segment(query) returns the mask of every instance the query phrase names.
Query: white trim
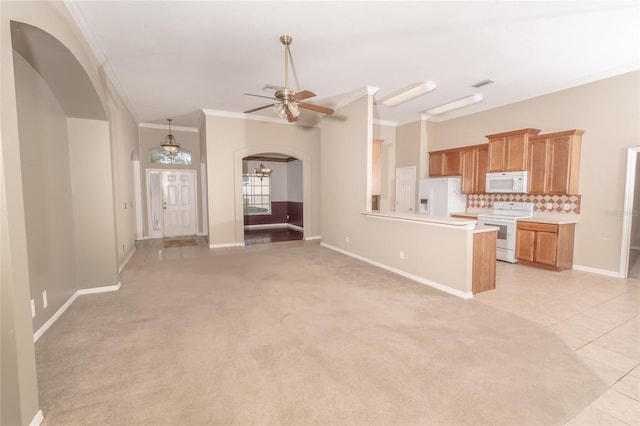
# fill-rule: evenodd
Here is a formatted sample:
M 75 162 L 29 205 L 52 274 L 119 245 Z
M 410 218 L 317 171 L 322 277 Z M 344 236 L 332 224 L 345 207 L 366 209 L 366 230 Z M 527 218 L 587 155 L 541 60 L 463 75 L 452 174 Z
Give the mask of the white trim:
M 421 277 L 396 268 L 367 258 L 339 248 L 325 243 L 320 243 L 321 246 L 344 254 L 397 274 L 412 280 L 444 292 L 464 299 L 473 299 L 473 293 L 469 292 L 463 292 L 445 285 Z
M 619 272 L 620 277 L 626 278 L 628 276 L 629 258 L 629 252 L 632 238 L 631 233 L 633 216 L 632 212 L 634 199 L 636 174 L 637 158 L 640 153 L 640 147 L 630 147 L 627 151 L 627 166 L 626 175 L 625 194 L 623 212 L 623 218 L 621 240 L 621 246 Z
M 386 120 L 377 119 L 373 119 L 373 124 L 376 125 L 389 126 L 393 127 L 397 127 L 399 122 Z
M 253 229 L 257 229 L 286 228 L 302 232 L 304 231 L 304 228 L 293 224 L 287 223 L 276 223 L 272 224 L 262 224 L 248 225 L 244 225 L 244 229 L 249 230 Z
M 168 125 L 153 123 L 140 123 L 138 127 L 141 128 L 147 128 L 156 129 L 167 130 L 169 129 Z M 173 126 L 172 124 L 171 129 L 174 130 L 189 132 L 199 133 L 199 129 L 198 128 L 182 126 Z
M 248 225 L 244 225 L 244 229 L 250 229 L 248 230 L 255 229 L 260 229 L 281 228 L 285 228 L 289 227 L 287 223 L 274 223 L 272 224 L 262 224 Z
M 133 105 L 122 86 L 108 59 L 92 31 L 80 9 L 76 1 L 71 1 L 65 0 L 64 5 L 75 22 L 94 56 L 115 89 L 116 92 L 136 123 L 140 123 L 140 119 Z
M 142 200 L 142 190 L 141 169 L 141 165 L 140 160 L 132 160 L 134 191 L 135 206 L 136 228 L 136 240 L 140 240 L 144 239 L 143 223 Z
M 119 267 L 118 273 L 121 273 L 133 256 L 135 254 L 136 250 L 135 245 L 133 249 L 131 252 Z
M 592 273 L 611 277 L 620 278 L 624 278 L 624 274 L 620 272 L 606 270 L 602 269 L 579 265 L 574 264 L 573 267 L 574 270 Z
M 371 86 L 367 86 L 357 90 L 349 94 L 343 99 L 341 100 L 333 106 L 333 109 L 336 110 L 340 109 L 351 103 L 364 96 L 370 95 L 374 95 L 379 89 L 375 87 Z
M 81 289 L 76 292 L 80 295 L 94 294 L 107 292 L 118 291 L 121 287 L 121 282 L 118 282 L 116 285 L 91 288 Z
M 117 285 L 83 289 L 77 291 L 60 307 L 57 312 L 39 328 L 33 335 L 33 339 L 34 343 L 51 327 L 76 299 L 79 295 L 93 294 L 120 290 L 121 285 L 120 281 L 116 284 Z
M 322 239 L 321 236 L 308 236 L 310 237 L 305 237 L 304 239 L 305 241 L 320 240 Z
M 29 426 L 39 426 L 42 422 L 45 419 L 41 410 L 38 410 L 38 411 L 34 417 L 29 424 Z
M 244 242 L 237 243 L 233 242 L 235 243 L 229 243 L 211 244 L 210 243 L 209 248 L 213 249 L 218 248 L 237 247 L 242 247 L 245 245 Z

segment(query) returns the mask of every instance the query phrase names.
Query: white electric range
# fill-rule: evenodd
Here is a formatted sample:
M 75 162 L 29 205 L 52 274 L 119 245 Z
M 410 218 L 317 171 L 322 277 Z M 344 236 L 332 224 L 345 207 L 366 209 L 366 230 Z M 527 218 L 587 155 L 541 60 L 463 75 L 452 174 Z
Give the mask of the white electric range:
M 478 224 L 483 225 L 495 226 L 499 228 L 497 235 L 497 250 L 496 259 L 512 263 L 516 263 L 515 251 L 516 243 L 517 220 L 533 216 L 533 203 L 519 202 L 494 202 L 492 213 L 478 214 Z

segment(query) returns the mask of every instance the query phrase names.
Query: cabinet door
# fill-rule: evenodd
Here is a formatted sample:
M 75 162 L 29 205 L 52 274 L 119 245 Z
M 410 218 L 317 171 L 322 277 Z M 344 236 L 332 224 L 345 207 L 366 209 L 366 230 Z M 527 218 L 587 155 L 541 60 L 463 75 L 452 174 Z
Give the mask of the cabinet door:
M 505 138 L 498 138 L 496 139 L 490 139 L 488 145 L 488 157 L 489 161 L 488 170 L 490 172 L 499 172 L 504 171 L 505 165 Z
M 469 194 L 474 193 L 475 187 L 476 177 L 476 150 L 472 149 L 467 149 L 462 151 L 462 193 Z
M 486 175 L 488 167 L 488 146 L 484 146 L 476 149 L 475 163 L 476 168 L 475 173 L 475 184 L 474 193 L 485 193 L 486 185 Z
M 433 152 L 429 154 L 429 176 L 444 176 L 445 157 L 444 152 Z
M 505 163 L 505 171 L 519 171 L 526 170 L 527 161 L 527 139 L 524 134 L 520 135 L 514 135 L 506 138 L 505 153 L 506 160 Z
M 540 139 L 538 140 L 529 141 L 529 187 L 528 192 L 535 194 L 546 194 L 547 158 L 547 143 L 546 139 Z
M 535 241 L 535 255 L 534 253 L 535 262 L 555 266 L 557 258 L 557 244 L 558 238 L 556 233 L 544 232 L 540 231 L 536 232 Z
M 569 180 L 571 140 L 572 139 L 568 136 L 549 139 L 549 169 L 548 194 L 565 194 L 569 192 L 568 184 Z
M 445 176 L 462 176 L 462 150 L 458 150 L 448 151 L 445 154 L 444 166 L 445 170 Z
M 524 260 L 532 262 L 534 258 L 535 231 L 518 229 L 517 232 L 516 247 L 516 251 L 515 255 L 517 259 Z

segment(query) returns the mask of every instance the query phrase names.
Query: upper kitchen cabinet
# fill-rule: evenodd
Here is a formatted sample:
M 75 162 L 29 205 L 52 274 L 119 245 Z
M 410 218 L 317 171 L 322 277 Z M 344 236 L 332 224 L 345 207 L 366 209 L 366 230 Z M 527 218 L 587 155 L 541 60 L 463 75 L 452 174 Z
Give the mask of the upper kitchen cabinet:
M 519 130 L 490 135 L 487 135 L 488 140 L 488 172 L 522 171 L 527 169 L 528 163 L 528 150 L 529 138 L 539 134 L 540 130 L 531 128 L 527 128 Z
M 529 140 L 529 193 L 544 194 L 578 194 L 581 142 L 583 130 L 574 129 L 567 131 L 532 136 Z
M 429 177 L 448 176 L 462 176 L 462 150 L 458 148 L 456 149 L 452 149 L 429 152 Z
M 487 172 L 488 162 L 488 144 L 482 144 L 478 145 L 470 146 L 462 148 L 462 192 L 468 194 L 485 193 L 486 181 L 485 177 Z

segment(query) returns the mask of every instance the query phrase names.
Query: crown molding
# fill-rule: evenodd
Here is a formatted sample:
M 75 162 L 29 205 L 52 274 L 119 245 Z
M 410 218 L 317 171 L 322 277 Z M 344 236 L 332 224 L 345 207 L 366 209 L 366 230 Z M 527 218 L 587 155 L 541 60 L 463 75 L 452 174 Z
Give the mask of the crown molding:
M 148 128 L 166 130 L 170 129 L 168 125 L 153 123 L 141 123 L 137 126 L 140 128 Z M 179 131 L 192 132 L 199 133 L 199 128 L 181 126 L 177 126 L 171 125 L 171 129 L 175 131 Z
M 373 124 L 378 125 L 394 127 L 397 127 L 399 122 L 386 120 L 377 119 L 373 119 Z
M 106 54 L 96 39 L 78 5 L 78 1 L 72 1 L 64 0 L 63 2 L 67 10 L 74 21 L 96 59 L 98 64 L 98 73 L 101 68 L 106 78 L 108 78 L 116 92 L 124 104 L 129 113 L 135 122 L 139 125 L 141 121 L 135 110 L 130 100 L 127 96 L 111 65 L 107 60 Z M 108 93 L 108 86 L 106 90 Z
M 343 99 L 334 106 L 333 109 L 337 110 L 342 108 L 360 98 L 367 95 L 373 95 L 380 89 L 372 86 L 367 86 L 357 90 L 347 95 L 347 97 Z

